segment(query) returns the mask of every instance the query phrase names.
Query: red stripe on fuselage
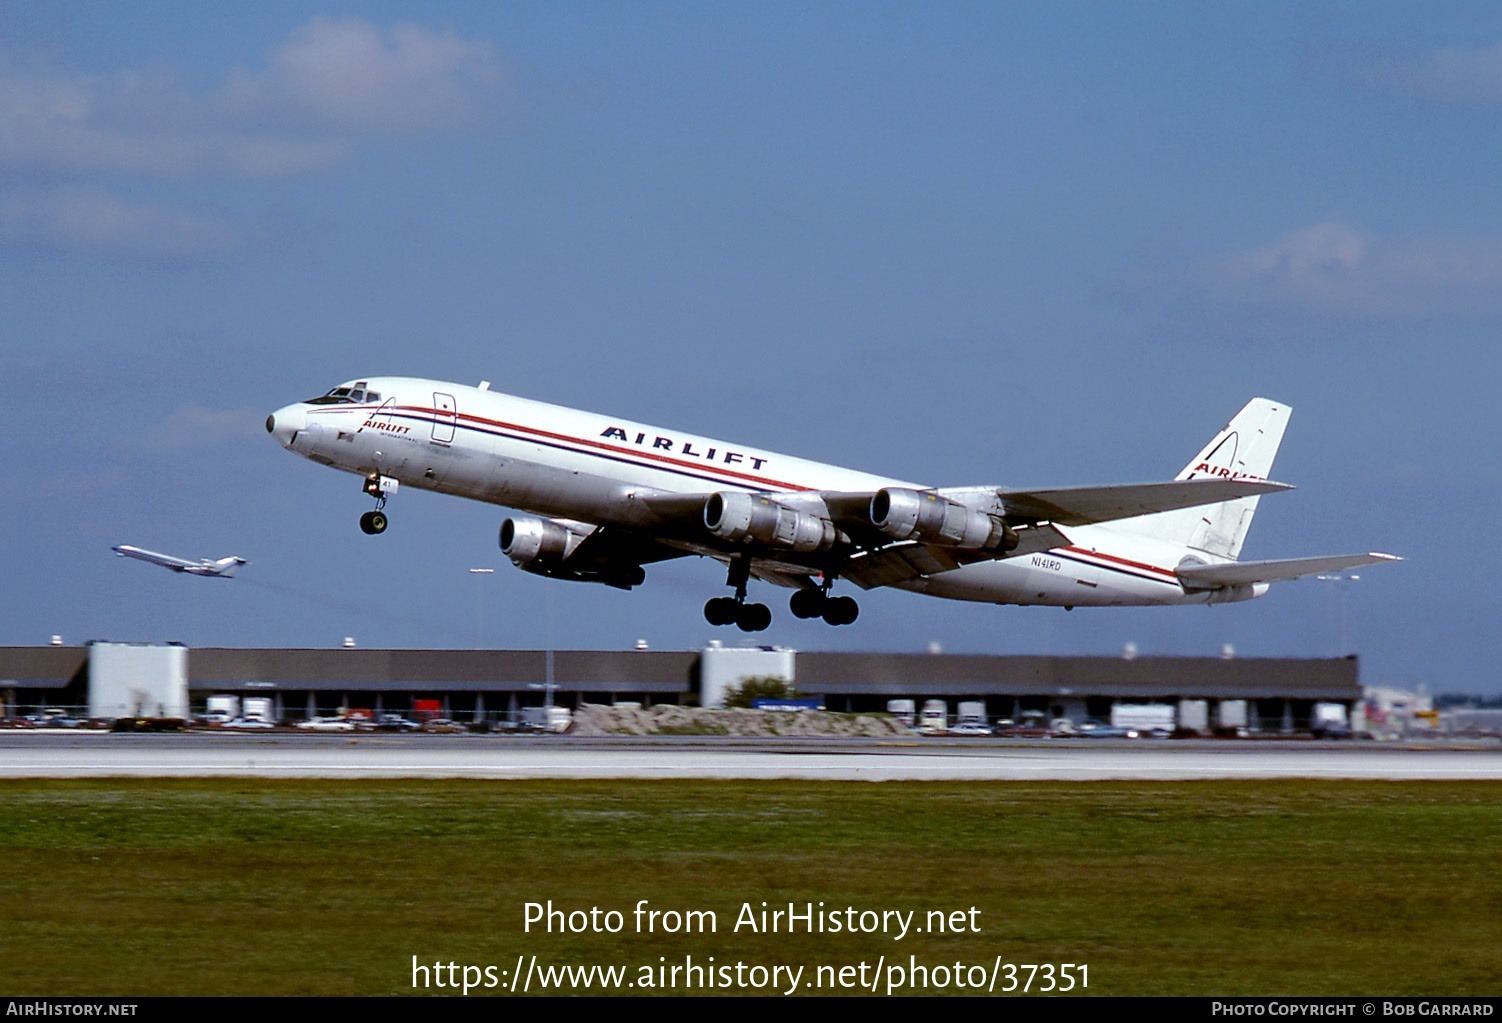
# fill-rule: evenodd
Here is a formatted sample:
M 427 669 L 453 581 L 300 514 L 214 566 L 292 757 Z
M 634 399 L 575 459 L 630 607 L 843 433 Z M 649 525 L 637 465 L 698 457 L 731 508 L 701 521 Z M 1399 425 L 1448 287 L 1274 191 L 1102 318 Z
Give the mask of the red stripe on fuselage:
M 1165 576 L 1177 582 L 1178 578 L 1175 572 L 1152 565 L 1093 550 L 1086 550 L 1082 548 L 1070 546 L 1061 549 L 1077 555 L 1081 555 L 1119 564 Z
M 664 465 L 703 472 L 707 471 L 738 480 L 787 491 L 810 491 L 814 488 L 727 469 L 708 462 L 693 462 L 654 452 L 609 444 L 594 438 L 582 438 L 519 424 L 490 419 L 469 413 L 458 412 L 456 419 L 495 428 L 514 431 L 538 437 L 646 460 Z M 414 414 L 431 422 L 448 422 L 447 416 L 436 412 L 430 407 L 399 406 L 394 408 L 373 410 L 367 414 L 372 416 L 384 412 L 397 412 Z

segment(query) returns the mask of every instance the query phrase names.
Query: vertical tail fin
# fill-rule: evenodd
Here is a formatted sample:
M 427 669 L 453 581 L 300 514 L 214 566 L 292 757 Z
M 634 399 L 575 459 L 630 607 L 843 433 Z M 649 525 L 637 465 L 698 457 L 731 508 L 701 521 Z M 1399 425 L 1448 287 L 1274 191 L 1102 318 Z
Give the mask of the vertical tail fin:
M 1178 480 L 1218 477 L 1268 479 L 1291 412 L 1290 406 L 1264 398 L 1253 398 L 1177 476 Z M 1238 558 L 1260 498 L 1253 497 L 1145 516 L 1131 524 L 1135 531 L 1224 557 Z

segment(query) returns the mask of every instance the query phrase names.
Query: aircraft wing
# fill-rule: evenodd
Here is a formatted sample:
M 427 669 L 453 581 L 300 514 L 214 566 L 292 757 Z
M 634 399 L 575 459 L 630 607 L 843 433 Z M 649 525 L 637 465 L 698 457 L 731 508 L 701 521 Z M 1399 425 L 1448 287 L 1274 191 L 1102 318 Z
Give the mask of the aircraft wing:
M 1205 564 L 1182 564 L 1176 570 L 1176 574 L 1187 589 L 1215 589 L 1231 586 L 1285 581 L 1322 573 L 1337 572 L 1366 565 L 1404 560 L 1398 556 L 1382 553 L 1373 553 L 1228 563 L 1215 565 Z
M 912 541 L 895 542 L 881 548 L 859 553 L 851 558 L 842 573 L 864 589 L 894 585 L 911 579 L 953 570 L 965 565 L 1040 552 L 1067 545 L 1072 541 L 1052 524 L 1019 529 L 1020 544 L 1004 555 L 980 550 L 966 550 Z
M 1290 490 L 1290 485 L 1254 479 L 1196 479 L 1156 483 L 1071 487 L 1036 490 L 997 490 L 1011 520 L 1044 521 L 1067 526 L 1085 525 Z
M 972 491 L 1003 511 L 1021 541 L 1010 551 L 965 548 L 916 539 L 898 540 L 876 528 L 870 517 L 873 492 L 831 492 L 764 495 L 768 500 L 825 515 L 837 526 L 841 536 L 834 551 L 796 553 L 758 545 L 755 549 L 758 576 L 803 575 L 830 569 L 868 589 L 951 571 L 969 564 L 1030 554 L 1068 545 L 1071 541 L 1060 527 L 1090 524 L 1256 496 L 1291 489 L 1288 485 L 1249 479 L 1202 479 L 1153 483 L 1027 490 L 976 488 Z M 717 558 L 746 547 L 705 540 L 704 507 L 711 494 L 632 494 L 644 512 L 640 526 Z M 1216 588 L 1229 583 L 1205 582 L 1205 588 Z M 1331 570 L 1327 565 L 1313 568 L 1314 572 Z M 1186 578 L 1185 586 L 1201 585 Z

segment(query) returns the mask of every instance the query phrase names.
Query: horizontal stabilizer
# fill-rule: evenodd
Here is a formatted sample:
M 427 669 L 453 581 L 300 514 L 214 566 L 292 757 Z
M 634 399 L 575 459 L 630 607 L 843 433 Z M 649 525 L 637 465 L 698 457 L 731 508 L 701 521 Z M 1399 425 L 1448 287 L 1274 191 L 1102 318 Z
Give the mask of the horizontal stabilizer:
M 1199 590 L 1291 580 L 1323 573 L 1338 572 L 1362 566 L 1404 560 L 1397 555 L 1373 553 L 1228 563 L 1215 565 L 1191 563 L 1182 564 L 1175 570 L 1178 577 L 1186 589 Z
M 1290 485 L 1254 479 L 1198 479 L 1156 483 L 1057 488 L 1044 490 L 1015 491 L 1003 489 L 998 491 L 1010 518 L 1052 522 L 1061 525 L 1085 525 L 1256 496 L 1291 489 Z

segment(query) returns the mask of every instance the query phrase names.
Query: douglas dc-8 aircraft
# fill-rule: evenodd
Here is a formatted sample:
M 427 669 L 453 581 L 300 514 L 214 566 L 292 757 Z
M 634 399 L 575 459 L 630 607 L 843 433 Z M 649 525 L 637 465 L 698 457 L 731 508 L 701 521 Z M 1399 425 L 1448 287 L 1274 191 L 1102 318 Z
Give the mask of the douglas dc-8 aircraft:
M 176 572 L 209 577 L 231 577 L 240 566 L 248 563 L 245 559 L 233 556 L 214 560 L 207 559 L 191 560 L 143 549 L 129 545 L 117 545 L 111 549 L 120 557 L 129 557 L 165 567 Z
M 518 568 L 552 578 L 597 582 L 629 590 L 645 580 L 645 565 L 687 555 L 707 555 L 727 564 L 732 595 L 710 599 L 703 610 L 708 622 L 759 632 L 772 622 L 768 606 L 745 600 L 751 577 L 793 589 L 792 614 L 847 625 L 859 615 L 855 599 L 830 593 L 839 578 L 864 589 L 891 586 L 945 598 L 1006 604 L 1073 606 L 1212 604 L 1260 597 L 1272 582 L 1398 559 L 1377 553 L 1251 562 L 1237 560 L 1260 496 L 1290 488 L 1266 480 L 1291 410 L 1262 397 L 1252 400 L 1171 482 L 1023 490 L 990 485 L 938 489 L 489 391 L 488 381 L 477 386 L 385 376 L 352 381 L 272 413 L 265 427 L 282 446 L 313 461 L 362 476 L 376 507 L 359 519 L 367 535 L 386 530 L 385 502 L 404 484 L 519 509 L 500 526 L 499 546 Z

